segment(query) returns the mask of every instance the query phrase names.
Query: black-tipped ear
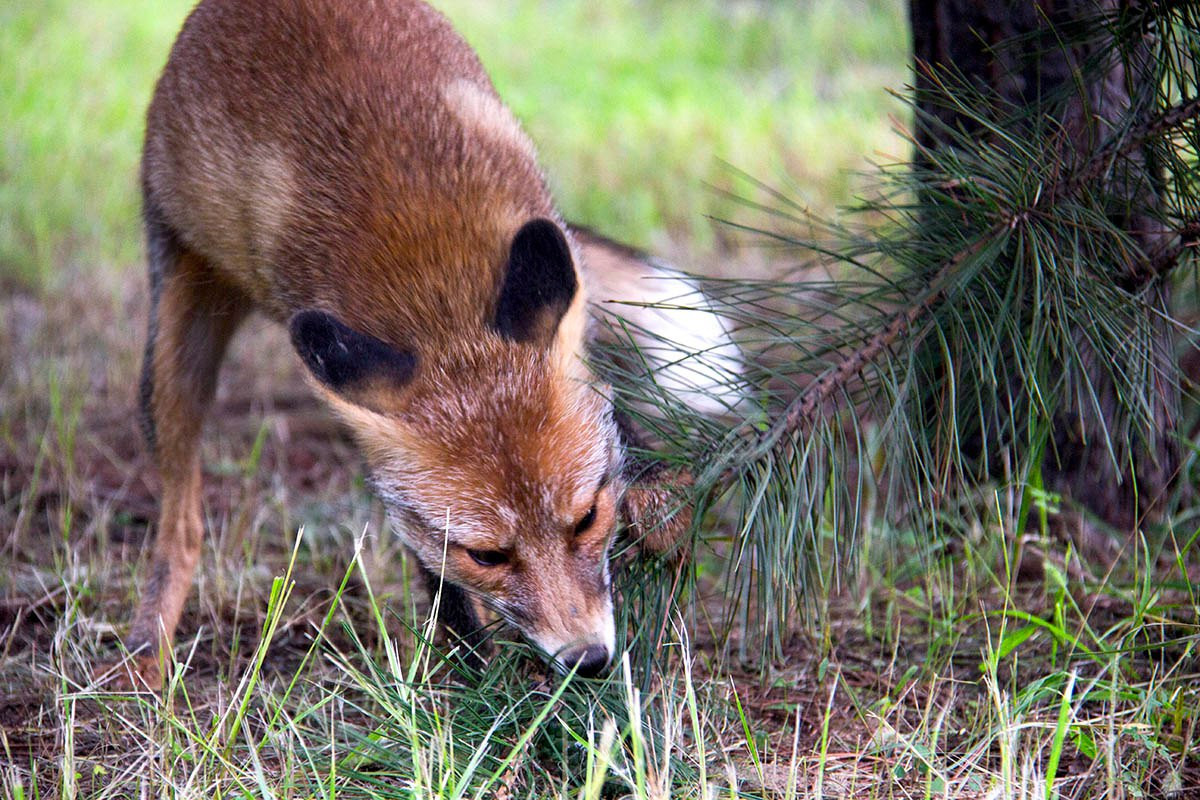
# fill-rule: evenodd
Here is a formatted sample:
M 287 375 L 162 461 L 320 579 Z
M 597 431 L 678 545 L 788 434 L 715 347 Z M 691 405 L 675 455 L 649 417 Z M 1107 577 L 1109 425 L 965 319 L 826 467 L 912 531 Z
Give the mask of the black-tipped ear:
M 562 230 L 552 221 L 540 217 L 524 224 L 514 237 L 497 305 L 494 327 L 505 337 L 519 342 L 550 343 L 578 288 L 577 278 L 570 250 Z
M 289 324 L 292 343 L 306 366 L 319 381 L 331 389 L 352 399 L 373 389 L 402 386 L 411 379 L 416 370 L 417 360 L 414 354 L 396 348 L 374 337 L 352 329 L 330 314 L 322 311 L 306 310 L 293 316 Z

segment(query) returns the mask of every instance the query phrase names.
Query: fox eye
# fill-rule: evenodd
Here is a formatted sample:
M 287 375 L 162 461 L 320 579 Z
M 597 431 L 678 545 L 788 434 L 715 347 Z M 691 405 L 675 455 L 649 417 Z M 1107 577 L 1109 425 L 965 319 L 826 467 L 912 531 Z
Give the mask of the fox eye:
M 479 550 L 467 549 L 467 553 L 477 564 L 487 567 L 492 567 L 501 565 L 508 562 L 508 556 L 505 552 L 496 550 Z
M 595 520 L 597 511 L 595 503 L 580 520 L 579 520 L 574 529 L 575 534 L 580 534 L 586 531 L 591 527 Z

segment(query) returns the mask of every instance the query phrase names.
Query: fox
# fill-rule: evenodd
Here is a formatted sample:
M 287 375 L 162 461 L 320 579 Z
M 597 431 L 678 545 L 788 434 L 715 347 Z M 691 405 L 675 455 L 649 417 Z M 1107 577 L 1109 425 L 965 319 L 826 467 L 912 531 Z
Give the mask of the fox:
M 657 508 L 661 530 L 684 531 L 692 521 L 686 503 L 665 507 L 671 484 L 625 455 L 637 435 L 614 413 L 610 388 L 596 380 L 586 354 L 593 336 L 588 285 L 617 285 L 657 271 L 644 257 L 594 233 L 573 233 L 556 208 L 530 138 L 498 95 L 477 56 L 444 16 L 420 0 L 201 0 L 183 23 L 148 106 L 140 174 L 151 306 L 141 385 L 144 430 L 162 483 L 156 534 L 125 644 L 144 683 L 159 686 L 201 553 L 203 534 L 199 440 L 227 345 L 248 315 L 256 312 L 286 327 L 308 384 L 347 429 L 361 451 L 371 486 L 440 603 L 440 624 L 467 643 L 478 633 L 481 605 L 523 634 L 557 669 L 594 677 L 607 669 L 616 647 L 609 554 L 619 527 L 650 529 Z M 611 273 L 598 278 L 588 272 L 589 260 Z

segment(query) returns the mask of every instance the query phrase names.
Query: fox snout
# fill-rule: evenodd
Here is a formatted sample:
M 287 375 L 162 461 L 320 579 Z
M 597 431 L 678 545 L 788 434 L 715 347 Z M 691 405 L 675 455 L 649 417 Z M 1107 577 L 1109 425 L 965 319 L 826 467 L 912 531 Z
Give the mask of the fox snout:
M 558 524 L 534 524 L 522 528 L 523 534 L 509 541 L 504 562 L 482 566 L 472 554 L 456 577 L 514 626 L 563 673 L 575 669 L 581 676 L 594 677 L 606 668 L 616 650 L 614 614 L 609 570 L 608 551 L 616 525 L 616 506 L 619 489 L 610 482 L 578 494 L 572 510 L 558 517 Z
M 603 673 L 613 659 L 616 645 L 613 606 L 608 585 L 607 566 L 596 565 L 603 585 L 599 593 L 592 593 L 593 581 L 572 588 L 568 596 L 548 595 L 538 579 L 526 580 L 528 573 L 523 569 L 505 579 L 499 587 L 469 570 L 463 571 L 452 556 L 436 567 L 424 566 L 423 570 L 431 596 L 435 597 L 439 619 L 472 652 L 483 640 L 483 629 L 477 614 L 481 604 L 492 610 L 541 652 L 556 669 L 564 674 L 573 671 L 584 677 L 596 677 Z M 565 585 L 561 568 L 550 567 L 536 570 L 537 577 L 555 576 L 560 587 Z M 422 548 L 413 547 L 420 554 Z
M 564 673 L 574 670 L 583 677 L 597 677 L 607 668 L 615 651 L 615 627 L 611 597 L 606 588 L 602 602 L 594 613 L 585 616 L 578 613 L 578 609 L 570 604 L 558 618 L 574 625 L 566 631 L 561 630 L 565 625 L 560 624 L 554 629 L 536 629 L 525 631 L 528 638 L 551 658 L 554 666 Z

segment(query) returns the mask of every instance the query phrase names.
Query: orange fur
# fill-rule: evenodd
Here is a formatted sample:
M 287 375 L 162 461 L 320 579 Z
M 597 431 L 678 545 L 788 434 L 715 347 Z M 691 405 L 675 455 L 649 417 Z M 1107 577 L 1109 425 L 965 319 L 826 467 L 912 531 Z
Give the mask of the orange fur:
M 587 321 L 582 280 L 549 342 L 512 341 L 492 325 L 514 235 L 532 218 L 559 220 L 528 140 L 497 96 L 475 55 L 439 14 L 416 0 L 375 0 L 350 4 L 329 0 L 203 0 L 183 26 L 149 108 L 142 172 L 155 304 L 145 382 L 146 404 L 164 487 L 154 564 L 131 629 L 129 645 L 150 652 L 170 644 L 197 560 L 202 535 L 196 442 L 225 343 L 251 306 L 283 324 L 303 309 L 327 312 L 349 328 L 416 358 L 415 373 L 403 385 L 385 375 L 365 377 L 350 393 L 312 381 L 363 448 L 376 487 L 421 563 L 467 593 L 484 599 L 566 666 L 563 653 L 614 645 L 606 560 L 620 489 L 620 451 L 608 404 L 580 360 Z M 503 567 L 477 564 L 470 551 L 504 551 Z M 595 503 L 592 523 L 576 531 Z

